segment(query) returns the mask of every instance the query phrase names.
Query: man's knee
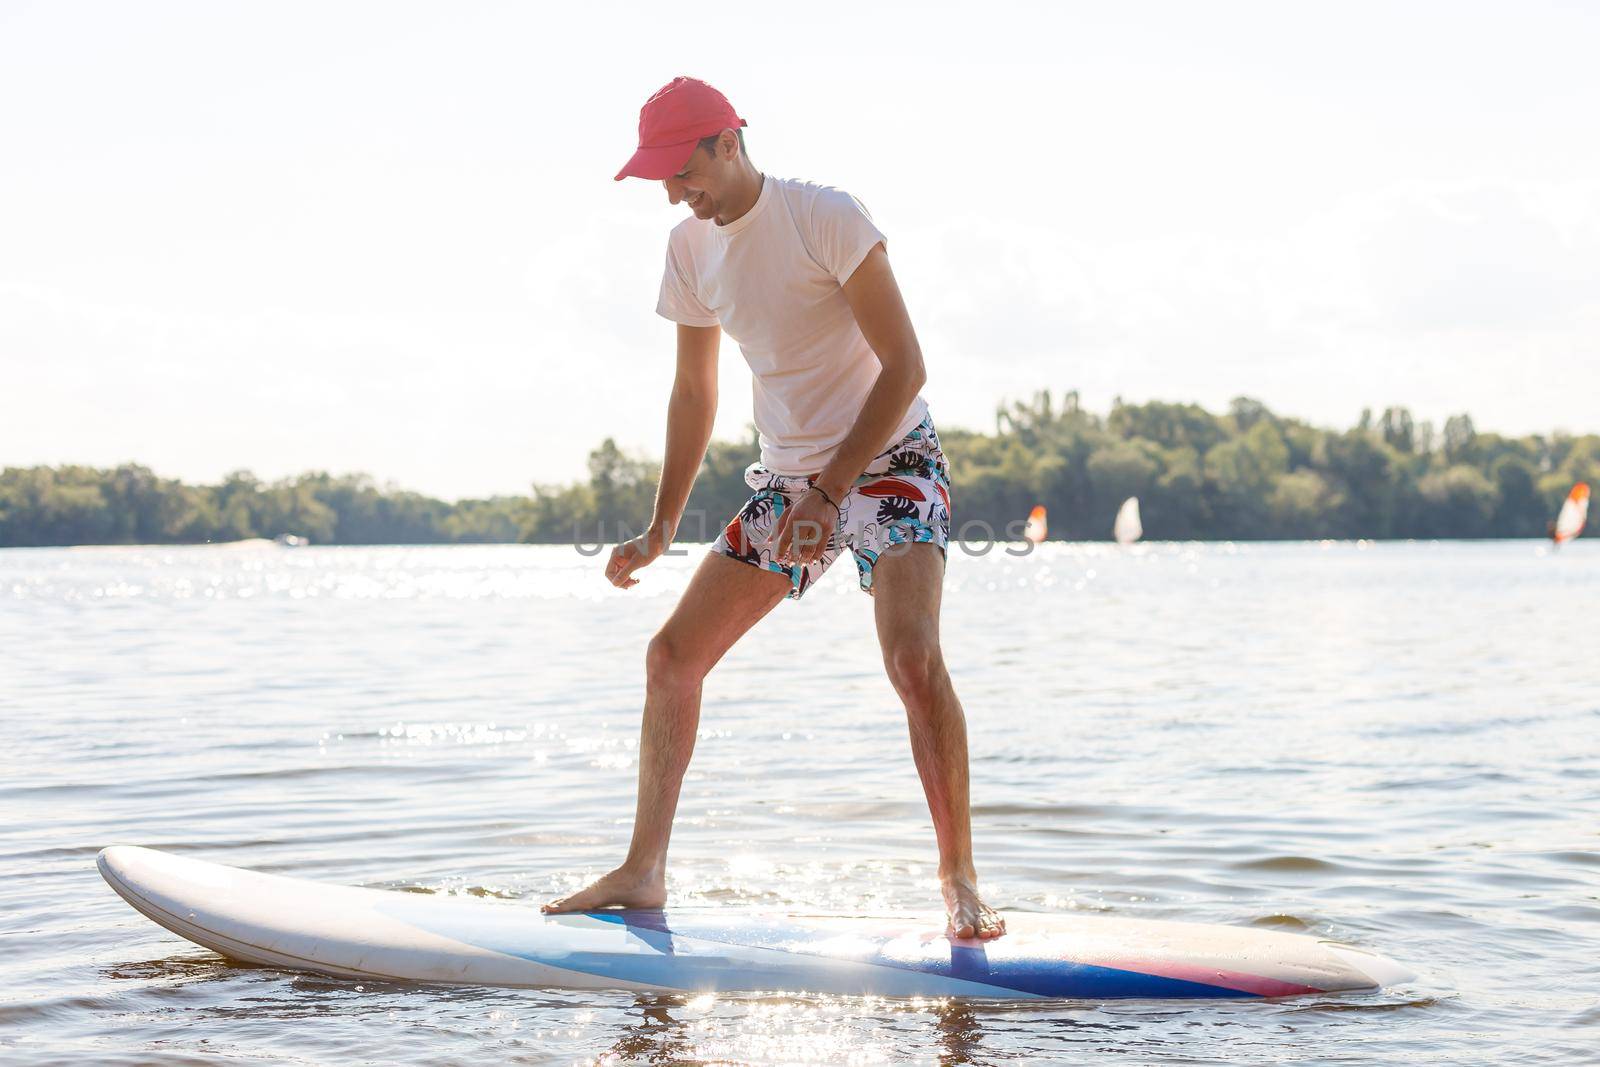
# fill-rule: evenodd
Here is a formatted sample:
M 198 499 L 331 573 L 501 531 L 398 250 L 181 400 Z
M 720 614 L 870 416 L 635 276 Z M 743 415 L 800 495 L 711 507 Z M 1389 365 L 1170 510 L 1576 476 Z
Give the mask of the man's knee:
M 936 643 L 919 640 L 898 642 L 885 649 L 885 663 L 891 682 L 911 713 L 915 714 L 929 709 L 940 686 L 944 684 L 945 669 L 940 651 Z
M 664 629 L 652 638 L 647 647 L 646 659 L 647 679 L 650 686 L 672 689 L 692 690 L 703 681 L 705 671 L 696 664 L 679 639 Z

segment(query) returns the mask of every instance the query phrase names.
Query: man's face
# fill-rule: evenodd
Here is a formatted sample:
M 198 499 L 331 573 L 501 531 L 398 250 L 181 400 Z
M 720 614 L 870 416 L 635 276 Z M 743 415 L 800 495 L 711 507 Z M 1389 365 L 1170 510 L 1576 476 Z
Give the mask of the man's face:
M 729 164 L 722 159 L 722 144 L 718 142 L 716 154 L 709 153 L 697 146 L 682 170 L 677 174 L 663 181 L 671 204 L 685 203 L 697 219 L 713 219 L 718 214 L 720 194 Z

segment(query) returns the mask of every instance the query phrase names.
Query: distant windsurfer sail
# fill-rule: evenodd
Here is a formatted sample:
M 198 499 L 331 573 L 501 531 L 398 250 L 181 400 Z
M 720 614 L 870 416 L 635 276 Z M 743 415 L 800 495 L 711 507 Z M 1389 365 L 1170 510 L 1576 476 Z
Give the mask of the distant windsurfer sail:
M 1551 538 L 1558 547 L 1579 536 L 1586 522 L 1590 493 L 1589 485 L 1581 482 L 1574 485 L 1565 501 L 1551 530 Z
M 1046 508 L 1042 505 L 1036 505 L 1031 511 L 1028 517 L 1024 533 L 1025 539 L 1030 543 L 1036 545 L 1041 543 L 1047 538 L 1047 515 Z
M 1127 545 L 1139 541 L 1143 533 L 1137 497 L 1130 497 L 1121 505 L 1114 523 L 1114 537 L 1119 544 Z

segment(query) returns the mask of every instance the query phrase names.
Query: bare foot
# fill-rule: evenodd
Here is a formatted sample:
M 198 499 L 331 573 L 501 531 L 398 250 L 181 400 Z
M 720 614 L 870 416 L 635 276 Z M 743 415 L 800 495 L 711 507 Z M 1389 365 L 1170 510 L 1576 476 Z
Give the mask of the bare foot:
M 544 904 L 541 909 L 545 914 L 596 910 L 610 908 L 656 909 L 664 906 L 666 898 L 663 872 L 658 869 L 642 871 L 625 867 L 619 867 L 598 879 L 589 886 L 570 895 Z
M 957 939 L 975 939 L 988 940 L 1002 936 L 1006 930 L 1004 919 L 980 899 L 974 881 L 970 879 L 951 878 L 943 880 L 941 884 L 948 917 L 950 934 Z

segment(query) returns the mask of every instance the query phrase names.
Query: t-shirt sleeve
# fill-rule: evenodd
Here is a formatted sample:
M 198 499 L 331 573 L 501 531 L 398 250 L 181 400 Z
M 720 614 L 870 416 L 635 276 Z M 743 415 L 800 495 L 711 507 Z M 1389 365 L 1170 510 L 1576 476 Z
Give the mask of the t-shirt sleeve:
M 841 285 L 849 279 L 874 246 L 887 240 L 862 204 L 853 196 L 839 189 L 823 188 L 813 203 L 810 222 L 812 251 L 818 261 Z
M 720 325 L 715 313 L 702 302 L 694 288 L 686 262 L 686 250 L 681 248 L 675 234 L 669 241 L 656 311 L 658 315 L 683 325 L 703 327 Z

